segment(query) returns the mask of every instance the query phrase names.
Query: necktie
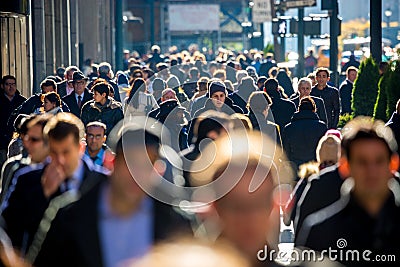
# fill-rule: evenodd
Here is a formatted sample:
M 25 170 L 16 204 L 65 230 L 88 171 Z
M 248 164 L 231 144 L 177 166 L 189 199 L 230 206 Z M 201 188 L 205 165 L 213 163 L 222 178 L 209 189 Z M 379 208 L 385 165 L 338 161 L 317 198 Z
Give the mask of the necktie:
M 82 103 L 82 98 L 79 94 L 78 99 L 78 105 L 79 109 L 81 109 Z

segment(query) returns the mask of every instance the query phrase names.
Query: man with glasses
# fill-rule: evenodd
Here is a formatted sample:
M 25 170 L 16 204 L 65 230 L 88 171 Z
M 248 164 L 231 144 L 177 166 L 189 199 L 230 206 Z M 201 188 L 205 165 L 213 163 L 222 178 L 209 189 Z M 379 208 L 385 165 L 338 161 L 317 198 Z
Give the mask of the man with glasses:
M 27 157 L 21 154 L 17 156 L 11 158 L 4 164 L 1 175 L 2 182 L 1 197 L 2 200 L 7 193 L 8 189 L 11 184 L 13 176 L 18 170 L 31 164 L 37 164 L 45 162 L 49 154 L 49 150 L 48 143 L 44 140 L 43 135 L 43 129 L 48 121 L 52 115 L 46 114 L 47 115 L 34 116 L 36 115 L 31 116 L 28 120 L 27 126 L 28 130 L 26 135 L 24 135 L 23 142 L 25 148 L 26 148 L 28 155 Z
M 85 136 L 86 142 L 86 146 L 85 155 L 89 157 L 93 162 L 95 164 L 103 167 L 108 154 L 109 155 L 113 154 L 105 143 L 106 139 L 105 131 L 106 133 L 106 124 L 97 121 L 93 122 L 90 122 L 86 127 L 86 132 Z
M 7 158 L 7 151 L 8 145 L 11 140 L 14 129 L 12 125 L 8 126 L 7 122 L 13 110 L 23 103 L 27 99 L 17 90 L 16 77 L 9 75 L 5 75 L 2 79 L 0 84 L 2 93 L 0 95 L 0 157 L 0 164 L 2 165 Z
M 81 142 L 84 132 L 84 127 L 81 121 L 71 113 L 63 112 L 51 117 L 43 129 L 44 142 L 48 143 L 50 161 L 43 164 L 32 164 L 16 172 L 9 190 L 6 195 L 1 207 L 1 214 L 6 224 L 6 231 L 10 238 L 14 247 L 20 250 L 22 254 L 26 253 L 32 242 L 44 214 L 51 201 L 65 192 L 73 190 L 83 194 L 90 190 L 96 183 L 106 178 L 105 174 L 83 155 L 81 148 Z M 27 137 L 32 146 L 38 142 L 39 135 L 34 135 L 31 131 L 31 136 Z
M 79 118 L 80 118 L 83 105 L 87 102 L 93 99 L 93 94 L 89 92 L 89 91 L 86 86 L 88 79 L 89 78 L 85 77 L 83 73 L 79 71 L 75 71 L 72 78 L 70 81 L 72 84 L 74 88 L 74 93 L 72 93 L 64 97 L 63 98 L 64 102 L 67 104 L 70 109 L 71 113 L 72 113 Z

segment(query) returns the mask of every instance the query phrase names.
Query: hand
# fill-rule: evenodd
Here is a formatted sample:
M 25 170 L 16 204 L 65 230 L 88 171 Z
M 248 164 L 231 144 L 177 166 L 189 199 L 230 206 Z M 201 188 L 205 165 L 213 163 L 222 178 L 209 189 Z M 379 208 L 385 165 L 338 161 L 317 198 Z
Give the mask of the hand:
M 59 187 L 64 181 L 67 178 L 65 173 L 61 166 L 53 161 L 45 168 L 45 169 L 41 179 L 44 195 L 48 198 L 57 191 Z

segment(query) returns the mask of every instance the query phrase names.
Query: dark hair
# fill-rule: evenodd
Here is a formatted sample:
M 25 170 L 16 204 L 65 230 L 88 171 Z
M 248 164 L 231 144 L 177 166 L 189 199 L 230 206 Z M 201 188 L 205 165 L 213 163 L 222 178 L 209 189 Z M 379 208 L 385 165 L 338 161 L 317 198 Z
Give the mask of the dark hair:
M 195 67 L 192 67 L 189 71 L 190 77 L 195 78 L 197 78 L 199 74 L 199 70 Z
M 31 114 L 33 115 L 19 114 L 15 120 L 13 125 L 14 127 L 15 132 L 19 135 L 24 134 L 26 134 L 28 130 L 28 128 L 27 126 L 30 121 L 34 119 L 37 115 Z
M 348 67 L 346 71 L 346 75 L 347 75 L 351 72 L 349 71 L 353 71 L 358 72 L 358 68 L 354 67 L 355 66 L 352 66 Z
M 65 112 L 61 112 L 63 113 L 58 113 L 49 120 L 43 130 L 45 139 L 52 139 L 57 141 L 61 141 L 65 139 L 69 136 L 72 135 L 76 144 L 79 144 L 81 139 L 83 138 L 84 132 L 84 126 L 80 119 L 71 113 Z
M 272 101 L 270 97 L 265 92 L 261 91 L 257 91 L 250 94 L 247 106 L 247 108 L 254 112 L 261 112 L 263 111 L 272 104 Z
M 116 145 L 116 151 L 115 149 L 116 156 L 123 155 L 125 150 L 126 149 L 135 146 L 139 146 L 144 145 L 147 147 L 151 146 L 157 148 L 158 150 L 160 143 L 160 139 L 155 135 L 154 135 L 143 129 L 139 129 L 137 130 L 129 130 L 122 134 L 118 141 Z
M 46 87 L 48 86 L 52 86 L 55 91 L 56 91 L 57 87 L 57 85 L 55 81 L 51 79 L 45 79 L 41 82 L 40 87 L 43 91 L 43 87 L 46 86 Z
M 132 105 L 134 108 L 138 108 L 139 104 L 139 91 L 146 92 L 147 90 L 146 84 L 143 78 L 137 78 L 133 83 L 130 90 L 128 94 L 128 101 L 127 99 L 128 104 L 132 103 Z
M 92 89 L 94 92 L 98 92 L 101 95 L 105 93 L 107 98 L 109 95 L 111 90 L 111 86 L 107 83 L 103 82 L 99 82 L 101 83 L 96 83 L 92 88 Z
M 6 75 L 2 77 L 1 84 L 4 85 L 5 85 L 6 80 L 11 79 L 15 81 L 16 83 L 16 78 L 14 76 L 10 75 Z
M 215 111 L 211 110 L 210 110 L 201 114 L 199 118 L 198 117 L 194 126 L 194 140 L 195 144 L 199 145 L 201 141 L 207 138 L 207 134 L 212 131 L 216 131 L 216 132 L 220 133 L 221 129 L 224 128 L 224 123 L 228 122 L 229 121 L 229 117 L 223 113 L 219 113 Z
M 302 98 L 301 98 L 298 109 L 300 111 L 306 110 L 310 110 L 314 112 L 316 112 L 316 107 L 315 102 L 310 96 L 306 96 Z
M 389 159 L 397 150 L 397 145 L 393 133 L 389 127 L 385 127 L 384 123 L 379 120 L 372 120 L 372 118 L 360 116 L 355 118 L 345 125 L 342 130 L 343 138 L 341 143 L 342 149 L 346 155 L 347 158 L 350 162 L 351 156 L 351 147 L 356 141 L 361 140 L 376 140 L 380 141 L 387 147 Z
M 200 92 L 201 91 L 207 91 L 208 89 L 207 85 L 209 80 L 209 78 L 205 77 L 201 77 L 197 82 L 197 86 Z
M 325 72 L 327 75 L 327 77 L 330 77 L 330 73 L 328 68 L 322 67 L 320 67 L 316 69 L 315 73 L 316 77 L 320 72 Z
M 44 104 L 44 100 L 46 99 L 50 101 L 52 103 L 56 103 L 56 106 L 61 107 L 62 105 L 61 99 L 59 95 L 55 92 L 51 92 L 41 95 L 41 100 Z
M 264 90 L 269 96 L 273 97 L 280 96 L 278 89 L 279 85 L 277 79 L 273 78 L 269 78 L 265 81 L 264 86 Z

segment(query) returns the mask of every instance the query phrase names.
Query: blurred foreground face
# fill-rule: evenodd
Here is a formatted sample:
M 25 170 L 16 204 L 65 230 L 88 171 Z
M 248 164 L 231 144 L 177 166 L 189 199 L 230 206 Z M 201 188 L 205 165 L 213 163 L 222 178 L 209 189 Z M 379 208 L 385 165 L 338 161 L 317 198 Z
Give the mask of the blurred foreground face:
M 47 156 L 49 151 L 48 148 L 47 144 L 44 143 L 42 131 L 42 127 L 39 125 L 33 125 L 28 131 L 24 138 L 26 143 L 26 145 L 25 146 L 33 162 L 36 163 L 42 162 Z
M 158 157 L 158 152 L 156 148 L 150 146 L 145 149 L 144 146 L 135 146 L 127 149 L 123 152 L 118 153 L 115 159 L 114 172 L 112 176 L 111 185 L 115 193 L 128 200 L 135 201 L 143 197 L 145 193 L 143 191 L 139 186 L 136 181 L 141 181 L 141 185 L 145 181 L 150 179 L 154 173 L 154 169 L 153 165 Z
M 67 136 L 67 137 L 60 141 L 56 140 L 52 138 L 49 138 L 49 142 L 50 154 L 52 160 L 57 166 L 61 168 L 67 177 L 71 177 L 77 168 L 79 163 L 80 156 L 80 144 L 77 142 L 72 134 Z
M 187 240 L 169 241 L 168 243 L 160 244 L 154 247 L 151 252 L 142 259 L 129 266 L 134 267 L 250 267 L 249 262 L 234 248 L 227 244 L 219 242 L 212 244 L 204 243 L 199 240 L 193 240 L 189 239 Z
M 220 218 L 222 230 L 222 236 L 234 244 L 238 248 L 251 258 L 255 258 L 257 251 L 263 248 L 266 243 L 267 235 L 269 227 L 269 218 L 273 205 L 272 195 L 273 193 L 273 184 L 270 173 L 257 190 L 251 193 L 249 191 L 249 184 L 253 177 L 254 170 L 247 169 L 238 184 L 226 195 L 214 204 Z
M 388 180 L 393 176 L 390 170 L 390 160 L 387 146 L 381 141 L 373 139 L 369 139 L 361 140 L 363 139 L 355 141 L 351 146 L 349 164 L 351 176 L 355 179 L 355 194 L 360 197 L 378 197 L 387 193 L 388 189 Z

